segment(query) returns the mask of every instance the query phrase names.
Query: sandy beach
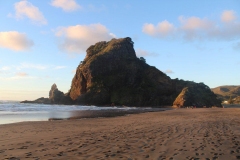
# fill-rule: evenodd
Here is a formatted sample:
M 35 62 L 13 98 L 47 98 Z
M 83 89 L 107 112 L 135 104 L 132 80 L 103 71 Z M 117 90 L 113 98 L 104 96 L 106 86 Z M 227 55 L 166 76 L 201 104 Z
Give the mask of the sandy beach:
M 73 159 L 125 159 L 130 160 L 139 159 L 149 159 L 153 160 L 164 159 L 205 159 L 220 159 L 224 160 L 229 159 L 240 159 L 240 109 L 232 108 L 211 108 L 209 109 L 181 109 L 147 113 L 133 114 L 119 117 L 97 118 L 81 119 L 54 121 L 36 122 L 26 122 L 0 125 L 0 159 L 9 159 L 13 160 L 18 159 Z

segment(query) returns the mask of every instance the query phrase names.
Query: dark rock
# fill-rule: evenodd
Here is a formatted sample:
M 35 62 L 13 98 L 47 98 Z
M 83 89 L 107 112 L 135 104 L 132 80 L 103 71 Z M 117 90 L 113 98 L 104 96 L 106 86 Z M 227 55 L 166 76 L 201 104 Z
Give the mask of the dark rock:
M 222 102 L 215 97 L 217 97 L 210 89 L 210 88 L 202 83 L 191 83 L 186 87 L 184 88 L 178 96 L 173 103 L 173 106 L 176 107 L 216 107 L 222 107 L 221 103 Z
M 172 101 L 172 97 L 170 96 L 174 90 L 171 79 L 162 72 L 154 67 L 150 66 L 143 61 L 136 57 L 136 54 L 133 48 L 133 43 L 130 38 L 123 38 L 121 39 L 113 39 L 108 42 L 100 42 L 88 48 L 86 57 L 82 63 L 78 67 L 75 75 L 72 81 L 70 92 L 70 97 L 78 104 L 109 105 L 113 103 L 117 105 L 142 106 L 157 106 L 170 104 Z
M 52 103 L 56 104 L 60 103 L 64 96 L 64 93 L 58 90 L 57 85 L 54 83 L 52 86 L 50 91 L 49 92 L 49 98 L 51 102 Z
M 58 89 L 56 84 L 54 83 L 52 86 L 50 91 L 49 92 L 49 98 L 52 104 L 72 104 L 72 101 L 70 97 L 69 98 L 69 93 L 64 94 L 64 93 L 59 90 Z
M 85 58 L 77 67 L 75 76 L 73 77 L 71 87 L 68 93 L 64 94 L 58 90 L 56 84 L 53 85 L 49 93 L 49 100 L 55 104 L 67 104 L 102 105 L 106 105 L 110 106 L 111 104 L 133 106 L 155 106 L 159 107 L 165 105 L 171 106 L 172 104 L 182 106 L 191 105 L 195 105 L 199 107 L 208 106 L 222 106 L 208 87 L 202 83 L 197 83 L 175 79 L 173 80 L 164 73 L 156 68 L 148 65 L 143 57 L 137 58 L 136 55 L 131 38 L 127 37 L 128 38 L 113 39 L 108 42 L 99 42 L 89 47 Z M 182 98 L 186 99 L 186 102 L 181 101 Z
M 51 102 L 49 98 L 46 98 L 42 97 L 40 98 L 39 98 L 33 101 L 30 101 L 26 100 L 19 103 L 31 103 L 44 104 L 51 104 Z

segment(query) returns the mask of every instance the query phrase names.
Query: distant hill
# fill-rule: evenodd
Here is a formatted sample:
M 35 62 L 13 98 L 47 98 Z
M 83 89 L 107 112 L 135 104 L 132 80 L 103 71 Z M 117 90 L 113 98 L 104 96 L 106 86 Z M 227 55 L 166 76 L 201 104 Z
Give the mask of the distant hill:
M 240 96 L 240 85 L 236 86 L 237 85 L 224 85 L 226 86 L 221 86 L 214 88 L 211 89 L 218 97 L 220 99 L 223 101 L 228 100 L 231 98 L 234 99 Z

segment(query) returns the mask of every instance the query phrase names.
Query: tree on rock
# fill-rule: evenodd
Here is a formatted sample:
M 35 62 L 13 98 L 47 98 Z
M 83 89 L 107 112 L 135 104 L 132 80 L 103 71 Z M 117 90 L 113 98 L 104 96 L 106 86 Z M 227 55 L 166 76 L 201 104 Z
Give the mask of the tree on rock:
M 146 59 L 142 57 L 138 58 L 145 63 L 146 63 Z

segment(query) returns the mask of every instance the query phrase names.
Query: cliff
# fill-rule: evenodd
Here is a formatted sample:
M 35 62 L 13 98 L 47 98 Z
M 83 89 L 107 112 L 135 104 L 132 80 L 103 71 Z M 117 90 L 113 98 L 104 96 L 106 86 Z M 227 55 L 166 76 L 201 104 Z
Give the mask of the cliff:
M 82 104 L 109 105 L 113 103 L 117 105 L 142 106 L 157 106 L 170 104 L 173 101 L 171 95 L 174 89 L 170 78 L 154 67 L 150 66 L 143 61 L 136 57 L 136 54 L 133 48 L 133 41 L 129 38 L 124 38 L 120 39 L 113 39 L 108 42 L 100 42 L 87 48 L 87 54 L 85 58 L 78 67 L 74 76 L 69 94 L 74 103 Z
M 187 105 L 197 105 L 198 107 L 209 106 L 221 106 L 221 103 L 216 98 L 215 94 L 205 85 L 201 83 L 200 84 L 192 82 L 179 80 L 177 79 L 173 80 L 164 73 L 152 66 L 150 66 L 145 62 L 144 58 L 137 58 L 133 47 L 134 43 L 132 42 L 131 38 L 127 37 L 128 38 L 114 39 L 108 42 L 103 41 L 89 47 L 85 58 L 77 68 L 76 73 L 72 81 L 71 88 L 68 94 L 75 104 L 109 105 L 113 103 L 116 105 L 141 106 L 155 106 L 170 105 L 174 104 L 182 107 L 187 106 L 184 104 L 178 104 L 178 100 L 174 101 L 182 91 L 186 87 L 191 87 L 190 95 L 196 99 L 190 101 Z

